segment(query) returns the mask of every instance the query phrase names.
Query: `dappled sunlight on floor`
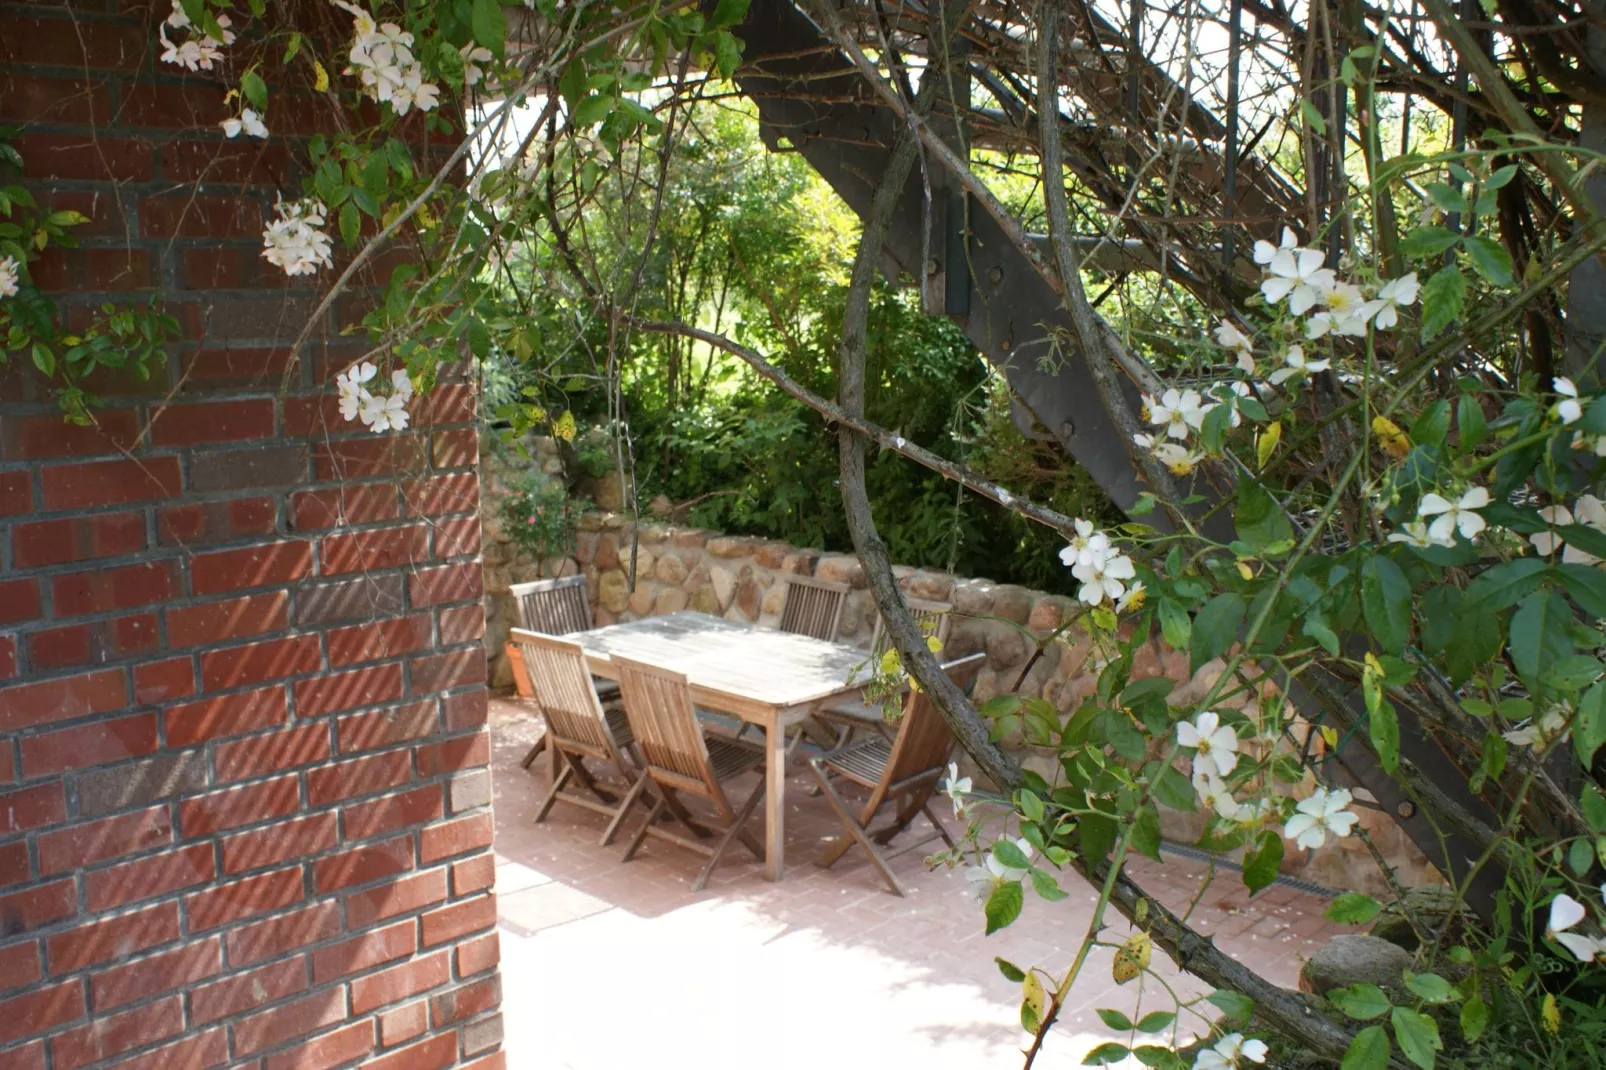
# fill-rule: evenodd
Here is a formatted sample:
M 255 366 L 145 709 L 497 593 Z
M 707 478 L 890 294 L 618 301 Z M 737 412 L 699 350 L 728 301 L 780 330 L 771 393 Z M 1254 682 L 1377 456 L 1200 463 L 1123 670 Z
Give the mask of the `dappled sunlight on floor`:
M 1019 1067 L 1026 1038 L 1018 1023 L 1019 986 L 999 975 L 993 957 L 1064 970 L 1091 916 L 1095 893 L 1067 882 L 1068 900 L 1050 905 L 1029 895 L 1021 922 L 985 938 L 981 911 L 961 871 L 926 871 L 923 847 L 892 860 L 907 897 L 891 896 L 856 851 L 827 871 L 813 864 L 823 842 L 841 831 L 824 800 L 805 795 L 805 778 L 795 771 L 788 784 L 787 875 L 779 884 L 764 881 L 759 864 L 739 847 L 730 852 L 702 894 L 689 891 L 703 860 L 690 852 L 650 840 L 629 864 L 617 861 L 624 841 L 601 849 L 602 816 L 559 803 L 540 826 L 530 820 L 546 780 L 544 759 L 526 773 L 517 763 L 540 732 L 524 706 L 496 700 L 492 706 L 506 1049 L 514 1070 L 605 1070 L 638 1065 L 726 1070 L 919 1065 L 937 1070 Z M 1299 963 L 1332 929 L 1319 916 L 1322 900 L 1281 887 L 1262 894 L 1250 909 L 1236 874 L 1221 873 L 1195 913 L 1220 944 L 1283 984 L 1292 983 Z M 1110 953 L 1096 952 L 1036 1065 L 1052 1070 L 1078 1066 L 1088 1050 L 1116 1037 L 1093 1013 L 1096 1007 L 1138 1008 L 1137 984 L 1118 988 L 1110 978 Z M 1163 866 L 1145 862 L 1133 868 L 1154 894 L 1175 908 L 1197 892 L 1203 864 L 1169 857 Z M 1204 990 L 1156 956 L 1158 973 L 1186 997 Z M 1143 1010 L 1168 1008 L 1171 998 L 1149 979 Z M 1127 929 L 1117 923 L 1107 938 L 1121 940 Z

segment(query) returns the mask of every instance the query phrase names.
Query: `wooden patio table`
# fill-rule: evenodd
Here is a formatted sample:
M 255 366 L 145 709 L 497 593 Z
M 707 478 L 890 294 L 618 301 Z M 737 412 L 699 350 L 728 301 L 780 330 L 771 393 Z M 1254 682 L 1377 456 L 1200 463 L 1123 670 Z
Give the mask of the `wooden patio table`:
M 868 653 L 830 642 L 688 611 L 653 617 L 573 634 L 566 637 L 581 644 L 593 675 L 617 679 L 609 658 L 614 654 L 686 675 L 696 704 L 712 711 L 730 714 L 766 730 L 766 878 L 779 881 L 784 869 L 785 730 L 822 707 L 857 695 L 871 679 Z

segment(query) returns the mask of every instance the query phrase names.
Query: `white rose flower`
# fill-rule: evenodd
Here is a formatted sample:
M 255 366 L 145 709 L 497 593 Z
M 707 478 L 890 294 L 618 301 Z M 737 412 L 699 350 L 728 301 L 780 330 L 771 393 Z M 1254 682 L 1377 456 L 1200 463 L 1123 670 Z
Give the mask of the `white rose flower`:
M 1183 721 L 1177 725 L 1178 745 L 1195 749 L 1194 769 L 1222 777 L 1230 775 L 1238 760 L 1238 741 L 1234 728 L 1222 724 L 1219 715 L 1214 712 L 1203 712 L 1191 723 Z
M 1486 521 L 1475 511 L 1490 504 L 1491 499 L 1488 490 L 1482 487 L 1472 487 L 1453 502 L 1436 493 L 1427 493 L 1420 501 L 1417 512 L 1418 517 L 1437 517 L 1429 525 L 1429 536 L 1440 542 L 1452 540 L 1456 531 L 1469 540 L 1475 539 L 1487 526 Z
M 1325 844 L 1329 832 L 1340 838 L 1348 836 L 1359 819 L 1347 810 L 1352 800 L 1351 792 L 1343 789 L 1329 790 L 1319 787 L 1307 798 L 1298 803 L 1295 814 L 1286 822 L 1284 836 L 1296 841 L 1299 846 L 1309 849 L 1317 849 Z

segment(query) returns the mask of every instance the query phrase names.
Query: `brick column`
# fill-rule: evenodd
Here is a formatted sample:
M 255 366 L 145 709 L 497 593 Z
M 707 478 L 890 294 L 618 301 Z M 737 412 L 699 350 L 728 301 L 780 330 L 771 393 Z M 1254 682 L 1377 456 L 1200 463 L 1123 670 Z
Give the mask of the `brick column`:
M 340 420 L 327 385 L 363 345 L 329 330 L 294 367 L 286 349 L 331 275 L 288 281 L 258 256 L 275 190 L 296 191 L 294 141 L 228 142 L 218 130 L 225 82 L 156 64 L 155 16 L 116 0 L 0 6 L 0 124 L 22 127 L 23 181 L 42 203 L 88 215 L 81 249 L 50 252 L 34 273 L 77 321 L 105 301 L 160 299 L 186 329 L 152 383 L 107 374 L 95 386 L 109 400 L 94 429 L 65 425 L 32 368 L 0 366 L 0 1069 L 243 1066 L 295 1070 L 362 1064 L 392 1069 L 502 1065 L 489 782 L 474 400 L 468 385 L 449 381 L 415 405 L 416 428 L 382 437 Z M 309 135 L 321 122 L 312 100 L 278 93 L 268 118 L 277 138 Z M 357 315 L 361 292 L 339 311 Z

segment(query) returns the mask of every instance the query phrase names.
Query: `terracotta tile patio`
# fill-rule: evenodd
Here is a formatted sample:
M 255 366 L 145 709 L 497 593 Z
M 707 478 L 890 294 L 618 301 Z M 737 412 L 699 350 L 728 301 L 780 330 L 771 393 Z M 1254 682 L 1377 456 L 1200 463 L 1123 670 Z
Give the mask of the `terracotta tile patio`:
M 920 849 L 892 862 L 908 893 L 904 900 L 888 894 L 857 851 L 827 872 L 812 864 L 823 841 L 841 831 L 824 800 L 805 795 L 806 772 L 796 765 L 788 788 L 787 878 L 769 884 L 746 851 L 733 850 L 701 895 L 688 890 L 702 860 L 651 840 L 628 865 L 617 861 L 621 846 L 598 847 L 603 818 L 560 803 L 544 825 L 530 821 L 545 779 L 544 760 L 527 773 L 517 763 L 541 731 L 529 710 L 513 701 L 493 700 L 491 710 L 506 1047 L 515 1070 L 611 1070 L 635 1066 L 778 1070 L 915 1065 L 935 1070 L 1019 1067 L 1025 1036 L 1018 1024 L 1019 988 L 999 975 L 992 957 L 1063 970 L 1080 942 L 1096 896 L 1089 887 L 1067 883 L 1070 899 L 1051 905 L 1028 894 L 1025 916 L 1009 930 L 984 938 L 982 913 L 961 871 L 927 871 Z M 1293 984 L 1300 960 L 1338 930 L 1320 917 L 1325 900 L 1291 888 L 1273 887 L 1250 903 L 1236 873 L 1221 870 L 1194 915 L 1234 957 L 1253 962 L 1278 983 Z M 1132 1012 L 1139 993 L 1110 980 L 1110 954 L 1097 952 L 1036 1065 L 1054 1070 L 1078 1065 L 1091 1047 L 1116 1037 L 1094 1015 L 1096 1006 Z M 1196 894 L 1205 865 L 1170 855 L 1162 866 L 1141 860 L 1133 870 L 1163 902 L 1180 909 Z M 1164 974 L 1185 997 L 1204 990 L 1165 965 Z M 1151 981 L 1143 1009 L 1170 1008 L 1170 998 Z

